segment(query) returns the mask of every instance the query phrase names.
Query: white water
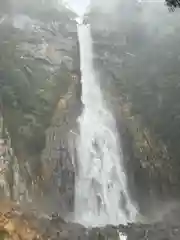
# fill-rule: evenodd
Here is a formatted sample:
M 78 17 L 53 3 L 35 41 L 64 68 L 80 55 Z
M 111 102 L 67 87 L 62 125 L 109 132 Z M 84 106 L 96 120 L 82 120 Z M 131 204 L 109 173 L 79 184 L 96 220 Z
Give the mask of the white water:
M 123 162 L 123 157 L 116 127 L 115 121 L 111 113 L 106 107 L 99 84 L 98 79 L 93 66 L 93 53 L 90 26 L 80 24 L 78 27 L 78 31 L 80 46 L 81 67 L 82 77 L 82 101 L 84 105 L 84 109 L 82 114 L 79 119 L 79 123 L 80 133 L 78 141 L 78 160 L 79 170 L 76 179 L 75 213 L 76 222 L 77 221 L 86 226 L 103 226 L 109 224 L 115 225 L 122 224 L 126 224 L 135 220 L 137 211 L 130 199 L 128 192 L 126 175 L 124 171 Z

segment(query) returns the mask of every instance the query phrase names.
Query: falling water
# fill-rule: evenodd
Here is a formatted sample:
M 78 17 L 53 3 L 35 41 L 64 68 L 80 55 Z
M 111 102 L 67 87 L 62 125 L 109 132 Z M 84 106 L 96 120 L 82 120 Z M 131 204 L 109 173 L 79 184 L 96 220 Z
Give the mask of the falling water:
M 121 224 L 126 224 L 129 222 L 134 221 L 137 211 L 130 198 L 128 191 L 126 176 L 123 165 L 123 157 L 116 127 L 115 121 L 110 111 L 106 107 L 99 84 L 97 75 L 95 72 L 93 65 L 93 54 L 91 33 L 89 25 L 79 24 L 78 27 L 78 31 L 80 46 L 81 69 L 82 75 L 82 100 L 84 107 L 83 112 L 79 119 L 79 125 L 80 133 L 77 146 L 78 150 L 78 161 L 79 168 L 78 175 L 76 179 L 75 214 L 78 222 L 87 226 L 102 226 L 108 224 L 116 225 Z

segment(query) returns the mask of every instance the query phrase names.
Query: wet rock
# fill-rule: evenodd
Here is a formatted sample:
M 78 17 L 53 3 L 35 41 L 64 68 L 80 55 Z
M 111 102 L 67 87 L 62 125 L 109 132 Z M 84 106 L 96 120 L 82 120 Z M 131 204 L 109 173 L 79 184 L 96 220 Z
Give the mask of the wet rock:
M 11 202 L 1 202 L 0 215 L 0 229 L 7 232 L 13 239 L 29 240 L 38 239 L 46 240 L 48 239 L 57 240 L 61 239 L 74 240 L 90 240 L 109 239 L 118 240 L 120 235 L 123 235 L 127 237 L 126 240 L 178 240 L 180 237 L 180 225 L 176 215 L 174 212 L 170 212 L 163 220 L 155 223 L 147 224 L 138 223 L 134 224 L 129 224 L 126 226 L 120 225 L 116 227 L 114 226 L 107 226 L 100 228 L 92 228 L 87 229 L 80 225 L 81 224 L 67 222 L 62 219 L 59 215 L 54 213 L 52 217 L 47 218 L 39 215 L 37 211 L 33 211 L 30 207 L 24 209 Z M 179 207 L 176 211 L 180 219 L 180 212 Z
M 6 174 L 13 190 L 13 194 L 5 194 L 19 200 L 32 201 L 33 198 L 40 197 L 44 194 L 49 194 L 48 198 L 56 199 L 57 209 L 60 204 L 62 197 L 67 209 L 73 210 L 74 171 L 68 150 L 62 151 L 54 150 L 59 147 L 60 138 L 65 139 L 65 133 L 71 128 L 69 118 L 68 121 L 66 115 L 70 97 L 73 104 L 76 95 L 75 93 L 77 84 L 72 76 L 73 71 L 79 66 L 79 62 L 77 44 L 77 35 L 76 24 L 74 19 L 75 15 L 63 5 L 59 10 L 51 8 L 44 9 L 44 6 L 34 6 L 34 2 L 24 3 L 15 5 L 16 10 L 13 15 L 7 14 L 6 18 L 1 18 L 1 23 L 0 52 L 5 49 L 3 61 L 1 74 L 3 81 L 2 85 L 9 84 L 10 78 L 10 86 L 5 86 L 6 93 L 12 91 L 6 91 L 6 87 L 14 92 L 18 89 L 19 93 L 16 94 L 21 101 L 12 100 L 7 103 L 13 106 L 6 116 L 2 118 L 4 132 L 4 125 L 14 133 L 8 139 L 14 143 L 8 147 L 16 151 L 16 157 L 13 150 L 13 155 L 9 154 L 11 160 L 12 156 L 12 165 L 8 164 Z M 66 122 L 66 126 L 64 130 L 58 130 L 53 124 L 54 112 L 58 110 L 57 118 L 55 122 L 58 126 Z M 6 50 L 9 51 L 9 44 L 12 57 L 6 59 Z M 0 159 L 5 152 L 3 143 L 0 150 Z M 41 162 L 41 152 L 45 148 L 44 155 Z M 3 101 L 3 109 L 9 109 Z M 13 64 L 12 68 L 8 65 L 12 59 Z M 1 175 L 3 183 L 8 181 Z M 11 81 L 18 87 L 13 90 L 13 85 Z M 4 168 L 1 160 L 0 167 Z M 14 118 L 10 117 L 13 111 Z M 12 44 L 10 39 L 14 39 Z M 0 139 L 1 137 L 1 129 L 0 130 Z M 14 77 L 17 73 L 18 77 Z M 73 85 L 73 89 L 69 88 Z M 63 98 L 67 95 L 67 99 Z
M 133 2 L 126 1 L 121 4 L 121 2 L 114 0 L 112 5 L 117 7 L 112 9 L 113 15 L 105 11 L 100 11 L 94 6 L 100 4 L 92 1 L 90 11 L 88 14 L 88 20 L 91 24 L 91 31 L 93 40 L 94 56 L 94 64 L 98 71 L 104 96 L 110 109 L 111 109 L 115 117 L 123 148 L 124 162 L 125 169 L 128 176 L 128 183 L 131 195 L 139 204 L 141 211 L 145 214 L 152 214 L 152 209 L 156 203 L 157 199 L 163 202 L 170 198 L 179 199 L 179 157 L 174 154 L 179 149 L 170 138 L 175 139 L 176 132 L 169 130 L 167 141 L 165 142 L 164 134 L 166 128 L 163 128 L 164 124 L 166 118 L 160 117 L 162 107 L 162 97 L 172 99 L 169 91 L 163 94 L 164 81 L 161 82 L 161 86 L 157 92 L 157 102 L 153 104 L 152 96 L 147 101 L 149 105 L 158 107 L 154 107 L 150 110 L 142 100 L 145 95 L 146 89 L 151 95 L 151 66 L 149 64 L 145 64 L 149 73 L 144 73 L 140 76 L 141 63 L 146 59 L 149 61 L 148 54 L 143 54 L 142 46 L 144 50 L 151 49 L 149 52 L 154 51 L 151 43 L 148 43 L 147 34 L 143 35 L 143 29 L 141 20 L 134 25 L 134 19 L 135 21 L 142 15 L 137 9 Z M 131 19 L 130 21 L 125 11 L 132 11 Z M 156 71 L 156 77 L 162 75 L 163 69 Z M 146 11 L 146 7 L 142 6 L 142 11 Z M 159 34 L 163 37 L 163 28 Z M 173 44 L 168 47 L 173 49 L 174 48 Z M 172 152 L 169 147 L 172 143 Z M 102 4 L 104 10 L 107 7 Z M 147 11 L 151 11 L 149 5 Z M 162 40 L 158 46 L 162 45 Z M 160 61 L 164 58 L 159 57 Z M 174 39 L 178 38 L 177 34 Z M 176 83 L 173 87 L 176 88 Z M 170 110 L 165 111 L 170 113 Z

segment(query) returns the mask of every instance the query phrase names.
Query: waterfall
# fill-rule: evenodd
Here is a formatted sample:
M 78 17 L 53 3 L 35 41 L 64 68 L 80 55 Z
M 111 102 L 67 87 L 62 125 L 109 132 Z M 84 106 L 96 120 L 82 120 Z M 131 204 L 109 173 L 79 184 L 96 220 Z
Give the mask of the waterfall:
M 103 226 L 109 224 L 115 225 L 122 224 L 126 224 L 135 220 L 137 212 L 136 208 L 130 198 L 128 191 L 127 180 L 123 165 L 123 157 L 115 121 L 112 114 L 108 109 L 105 103 L 98 80 L 98 76 L 95 71 L 93 65 L 93 52 L 90 25 L 78 24 L 78 34 L 80 46 L 81 71 L 82 75 L 82 102 L 84 106 L 82 114 L 78 119 L 79 125 L 79 136 L 77 141 L 78 163 L 79 170 L 76 179 L 75 208 L 75 217 L 78 222 L 86 226 Z

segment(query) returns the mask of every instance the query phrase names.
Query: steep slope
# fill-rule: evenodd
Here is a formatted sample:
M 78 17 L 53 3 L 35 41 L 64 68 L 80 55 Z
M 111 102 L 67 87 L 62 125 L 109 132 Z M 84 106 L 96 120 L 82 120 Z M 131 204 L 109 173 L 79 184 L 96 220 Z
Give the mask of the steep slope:
M 1 110 L 1 139 L 3 147 L 13 148 L 13 156 L 17 161 L 15 171 L 19 175 L 18 192 L 14 185 L 16 176 L 12 176 L 11 183 L 8 182 L 13 193 L 10 197 L 16 200 L 30 199 L 36 184 L 39 187 L 40 182 L 43 181 L 43 159 L 41 162 L 41 154 L 46 144 L 46 129 L 50 126 L 59 101 L 68 93 L 70 86 L 74 86 L 74 95 L 78 101 L 78 89 L 80 89 L 78 78 L 79 78 L 79 63 L 77 37 L 75 14 L 68 10 L 63 5 L 57 10 L 51 6 L 43 5 L 34 5 L 34 2 L 26 1 L 20 4 L 16 4 L 11 9 L 10 13 L 2 15 L 0 27 L 1 34 L 0 39 L 0 50 L 1 54 L 0 63 L 0 88 Z M 10 163 L 1 153 L 2 160 L 1 163 L 3 169 L 3 161 Z M 47 153 L 44 158 L 49 158 Z M 64 118 L 60 118 L 59 123 Z M 7 172 L 9 171 L 7 166 Z
M 157 4 L 150 3 L 138 4 L 133 1 L 120 2 L 112 1 L 110 5 L 104 4 L 97 5 L 92 1 L 91 9 L 87 16 L 91 25 L 94 44 L 94 64 L 97 70 L 100 74 L 101 86 L 107 97 L 106 99 L 111 108 L 114 109 L 124 145 L 124 153 L 126 157 L 125 163 L 129 173 L 129 183 L 133 196 L 140 201 L 142 207 L 144 202 L 148 203 L 151 199 L 167 199 L 175 197 L 179 197 L 179 174 L 180 172 L 178 139 L 179 141 L 179 123 L 178 119 L 179 113 L 178 103 L 179 89 L 178 44 L 179 34 L 175 32 L 178 27 L 176 21 L 180 18 L 178 14 L 172 15 L 168 12 L 167 8 L 163 7 L 161 3 Z

